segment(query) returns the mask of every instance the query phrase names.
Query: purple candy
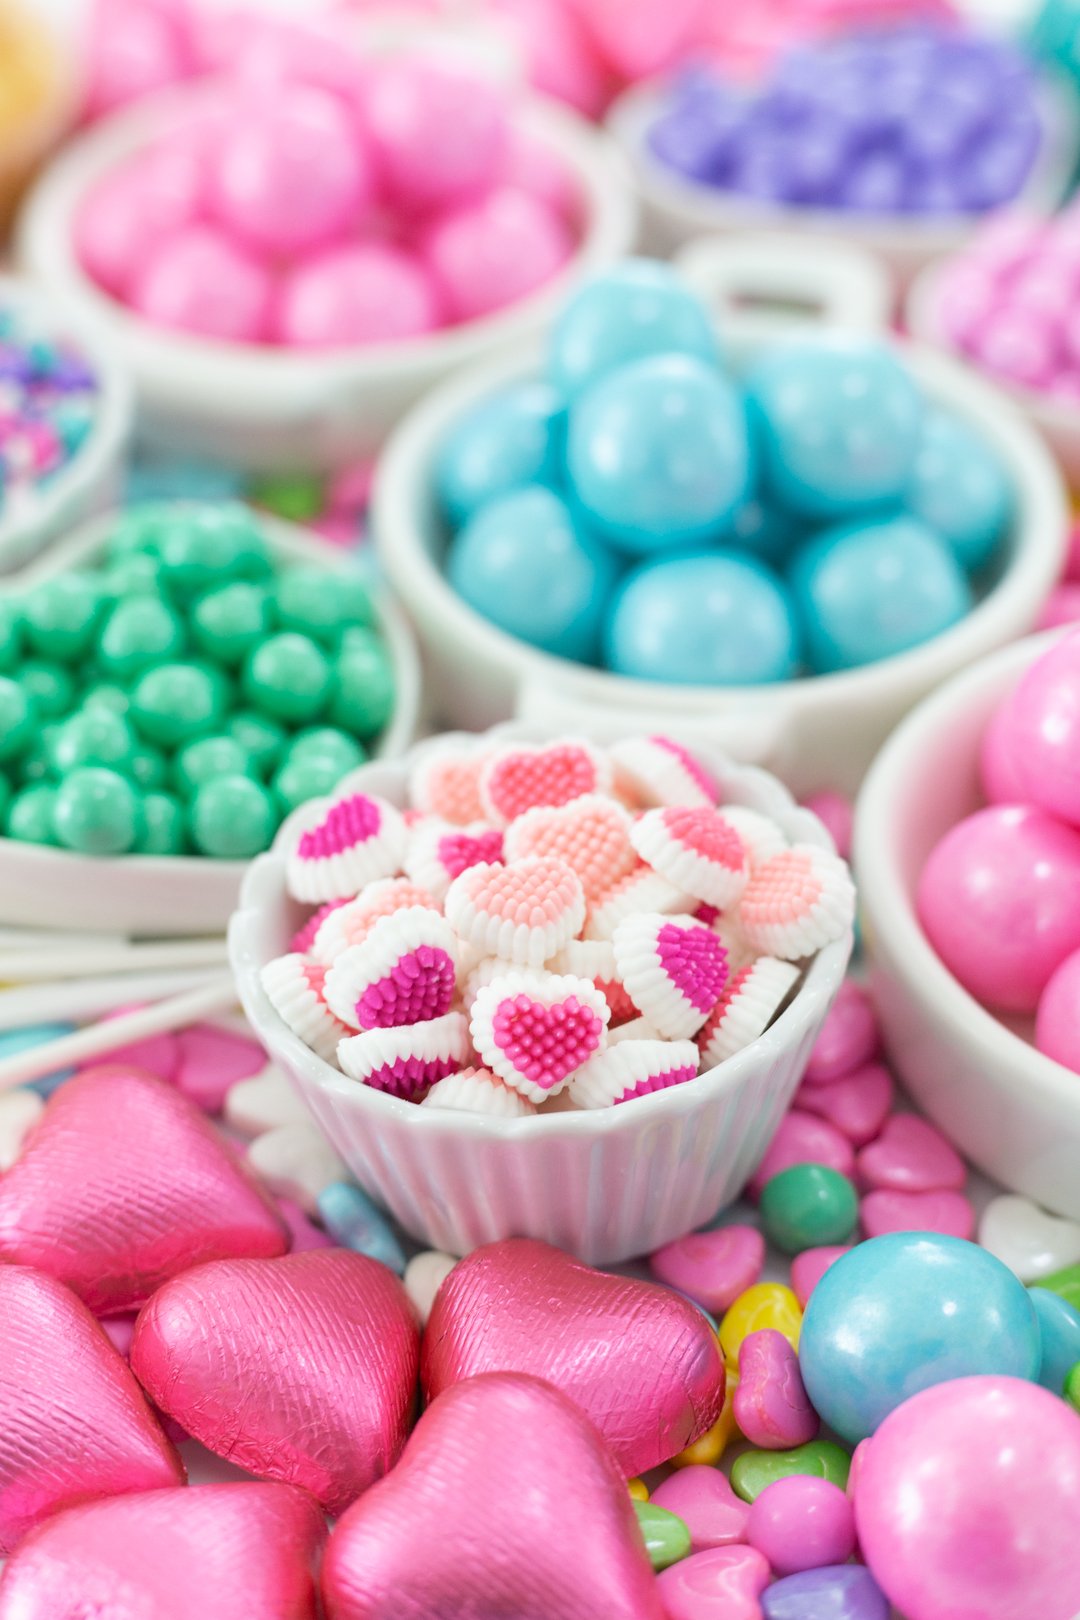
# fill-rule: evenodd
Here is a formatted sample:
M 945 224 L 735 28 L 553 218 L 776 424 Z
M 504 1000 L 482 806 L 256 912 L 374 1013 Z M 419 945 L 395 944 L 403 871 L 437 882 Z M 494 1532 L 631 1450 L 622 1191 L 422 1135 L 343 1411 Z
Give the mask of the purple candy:
M 765 1590 L 758 1600 L 765 1620 L 889 1620 L 889 1604 L 868 1569 L 859 1565 L 836 1565 L 807 1571 L 781 1579 Z

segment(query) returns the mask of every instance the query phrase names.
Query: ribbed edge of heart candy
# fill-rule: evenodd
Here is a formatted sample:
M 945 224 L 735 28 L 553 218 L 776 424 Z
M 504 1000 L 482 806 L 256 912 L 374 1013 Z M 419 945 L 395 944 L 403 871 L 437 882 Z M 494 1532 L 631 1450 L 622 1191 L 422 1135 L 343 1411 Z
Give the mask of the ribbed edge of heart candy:
M 724 805 L 720 812 L 725 822 L 737 832 L 744 845 L 751 869 L 784 850 L 788 847 L 788 840 L 778 824 L 769 816 L 748 807 L 737 805 Z
M 456 992 L 457 938 L 444 916 L 425 907 L 409 907 L 378 919 L 363 943 L 348 948 L 326 972 L 325 995 L 329 1007 L 342 1022 L 357 1030 L 425 1023 L 450 1011 Z
M 627 875 L 602 894 L 587 910 L 584 935 L 588 939 L 610 940 L 621 922 L 642 912 L 670 914 L 687 912 L 693 908 L 693 897 L 671 884 L 667 879 L 647 866 L 642 866 Z
M 478 783 L 479 796 L 485 814 L 498 825 L 505 826 L 530 809 L 539 806 L 558 807 L 587 794 L 607 792 L 612 782 L 611 764 L 603 753 L 583 740 L 567 739 L 554 744 L 536 746 L 522 745 L 501 749 L 487 760 L 480 772 Z
M 761 864 L 753 872 L 738 906 L 739 921 L 748 942 L 760 953 L 789 960 L 800 960 L 843 936 L 854 922 L 855 890 L 846 864 L 834 853 L 808 845 L 795 845 Z
M 322 924 L 328 916 L 348 902 L 342 899 L 322 903 L 295 933 L 289 943 L 289 952 L 307 955 L 311 950 L 315 939 Z
M 400 813 L 384 800 L 354 792 L 334 801 L 317 825 L 302 832 L 286 866 L 286 884 L 292 897 L 312 903 L 355 896 L 368 881 L 393 875 L 398 870 L 405 851 L 406 827 Z
M 607 1002 L 591 981 L 566 975 L 511 973 L 478 990 L 469 1020 L 473 1044 L 484 1063 L 512 1087 L 537 1103 L 561 1090 L 571 1075 L 603 1047 L 610 1014 Z
M 723 908 L 732 906 L 741 896 L 750 875 L 749 858 L 739 833 L 712 807 L 673 806 L 648 811 L 634 823 L 631 835 L 634 848 L 644 860 L 675 886 L 695 898 Z
M 586 940 L 571 940 L 550 962 L 552 972 L 590 979 L 605 997 L 611 1011 L 612 1025 L 637 1017 L 637 1009 L 618 978 L 613 943 L 609 940 Z
M 438 903 L 426 889 L 407 878 L 381 878 L 366 885 L 363 893 L 348 901 L 340 902 L 329 911 L 316 933 L 311 946 L 311 955 L 328 967 L 349 948 L 363 943 L 379 920 L 408 907 L 423 906 L 441 915 Z
M 464 750 L 452 744 L 444 747 L 429 749 L 411 771 L 409 781 L 409 798 L 412 805 L 422 812 L 435 815 L 451 825 L 464 827 L 481 819 L 485 813 L 478 793 L 478 776 L 489 755 L 482 749 Z
M 476 864 L 500 865 L 503 860 L 503 832 L 482 822 L 474 822 L 465 827 L 457 827 L 441 820 L 422 822 L 410 831 L 404 866 L 409 878 L 423 887 L 439 901 L 443 899 L 452 881 Z
M 721 797 L 721 788 L 715 777 L 694 754 L 671 738 L 658 735 L 647 738 L 630 738 L 612 745 L 608 751 L 618 782 L 630 790 L 642 805 L 716 805 Z
M 760 957 L 733 976 L 697 1037 L 703 1068 L 712 1068 L 760 1037 L 772 1020 L 799 978 L 799 970 L 790 963 L 768 957 Z
M 466 1065 L 471 1055 L 468 1026 L 462 1014 L 453 1012 L 426 1023 L 396 1028 L 369 1030 L 342 1040 L 338 1047 L 338 1060 L 343 1072 L 353 1079 L 406 1100 L 416 1100 L 427 1088 Z
M 433 1108 L 447 1108 L 494 1117 L 510 1118 L 530 1116 L 536 1113 L 536 1106 L 487 1068 L 468 1067 L 435 1083 L 422 1102 L 421 1106 Z
M 715 917 L 709 925 L 725 947 L 729 974 L 733 974 L 748 966 L 762 954 L 753 947 L 747 939 L 741 923 L 739 911 L 735 909 Z
M 272 1006 L 290 1030 L 326 1061 L 335 1063 L 338 1043 L 350 1030 L 336 1017 L 325 1001 L 325 968 L 295 952 L 266 963 L 261 973 L 261 983 Z
M 626 919 L 616 930 L 613 942 L 619 978 L 636 1007 L 665 1036 L 671 1039 L 687 1038 L 696 1034 L 723 991 L 727 978 L 726 951 L 715 933 L 689 916 L 645 915 Z
M 532 857 L 509 866 L 483 864 L 471 867 L 452 883 L 445 898 L 445 915 L 462 939 L 488 956 L 497 956 L 521 965 L 540 967 L 581 930 L 585 914 L 585 898 L 578 876 L 563 862 L 545 857 Z
M 631 819 L 627 811 L 608 797 L 589 793 L 558 809 L 544 806 L 523 812 L 506 831 L 505 839 L 506 858 L 511 861 L 532 855 L 550 856 L 564 860 L 578 874 L 588 901 L 593 901 L 639 864 L 631 843 Z
M 580 1108 L 593 1109 L 614 1105 L 680 1084 L 697 1077 L 699 1056 L 696 1044 L 691 1040 L 623 1040 L 608 1047 L 581 1067 L 572 1079 L 569 1089 L 572 1100 Z

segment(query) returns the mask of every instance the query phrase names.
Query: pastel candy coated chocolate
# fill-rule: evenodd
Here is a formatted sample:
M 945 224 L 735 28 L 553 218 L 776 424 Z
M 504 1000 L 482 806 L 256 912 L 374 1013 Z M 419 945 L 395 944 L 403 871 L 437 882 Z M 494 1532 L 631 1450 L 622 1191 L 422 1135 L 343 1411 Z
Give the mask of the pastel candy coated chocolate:
M 765 1620 L 889 1620 L 889 1605 L 869 1570 L 862 1566 L 845 1564 L 837 1567 L 812 1569 L 778 1580 L 762 1596 L 762 1613 Z
M 791 1260 L 791 1286 L 804 1310 L 815 1287 L 830 1266 L 850 1249 L 850 1245 L 834 1245 L 805 1249 Z
M 1060 1269 L 1080 1262 L 1080 1224 L 1048 1214 L 1026 1198 L 1013 1194 L 1003 1194 L 991 1200 L 984 1209 L 979 1223 L 978 1238 L 980 1245 L 1006 1264 L 1025 1283 L 1041 1279 Z
M 805 1164 L 820 1164 L 850 1178 L 854 1173 L 855 1155 L 849 1140 L 826 1121 L 792 1108 L 781 1122 L 761 1162 L 750 1181 L 747 1190 L 751 1197 L 758 1197 L 767 1181 L 793 1166 Z
M 233 1085 L 257 1075 L 266 1067 L 266 1053 L 258 1042 L 220 1026 L 205 1023 L 192 1025 L 178 1033 L 179 1057 L 174 1082 L 187 1097 L 211 1114 L 220 1112 L 226 1095 Z
M 853 1512 L 848 1494 L 833 1482 L 807 1475 L 792 1475 L 774 1482 L 756 1498 L 749 1511 L 746 1540 L 766 1557 L 775 1575 L 786 1575 L 817 1567 L 845 1563 L 856 1549 Z
M 69 1284 L 95 1312 L 119 1312 L 142 1304 L 166 1279 L 203 1261 L 235 1256 L 270 1257 L 285 1252 L 286 1231 L 265 1195 L 243 1171 L 199 1111 L 173 1087 L 144 1073 L 105 1065 L 77 1076 L 56 1092 L 16 1165 L 0 1181 L 0 1258 L 39 1267 Z
M 309 1489 L 331 1513 L 337 1514 L 397 1462 L 412 1417 L 420 1340 L 413 1311 L 399 1281 L 379 1263 L 345 1250 L 323 1248 L 271 1261 L 221 1261 L 193 1269 L 160 1290 L 140 1316 L 131 1355 L 132 1368 L 156 1404 L 211 1450 L 251 1472 Z
M 873 1188 L 917 1193 L 962 1189 L 966 1181 L 966 1169 L 962 1159 L 943 1134 L 927 1121 L 911 1114 L 896 1114 L 889 1119 L 878 1138 L 860 1151 L 856 1161 L 856 1171 L 863 1184 Z
M 59 1620 L 59 1616 L 99 1616 L 115 1620 L 190 1620 L 195 1614 L 206 1620 L 315 1620 L 315 1589 L 313 1570 L 326 1535 L 325 1522 L 316 1502 L 306 1492 L 281 1484 L 231 1483 L 184 1489 L 162 1489 L 74 1507 L 46 1523 L 26 1541 L 8 1565 L 0 1585 L 0 1620 Z
M 428 1250 L 413 1256 L 406 1267 L 403 1278 L 403 1284 L 422 1325 L 428 1320 L 435 1297 L 443 1282 L 457 1264 L 456 1257 L 434 1250 Z
M 98 1324 L 70 1290 L 44 1274 L 22 1266 L 0 1265 L 0 1553 L 10 1552 L 35 1525 L 65 1506 L 91 1498 L 184 1484 L 184 1467 L 162 1432 L 134 1378 Z
M 599 1427 L 627 1476 L 637 1475 L 675 1455 L 709 1429 L 721 1413 L 726 1379 L 716 1340 L 702 1314 L 688 1301 L 659 1285 L 603 1274 L 539 1241 L 515 1238 L 477 1248 L 454 1268 L 435 1298 L 423 1340 L 422 1383 L 429 1402 L 452 1385 L 483 1372 L 516 1371 L 543 1377 L 575 1401 Z
M 837 1080 L 811 1084 L 805 1081 L 796 1094 L 795 1106 L 802 1111 L 818 1115 L 825 1119 L 858 1147 L 870 1142 L 879 1134 L 890 1112 L 893 1098 L 893 1082 L 888 1070 L 881 1064 L 871 1061 Z
M 802 1319 L 802 1310 L 793 1291 L 782 1284 L 765 1282 L 753 1285 L 737 1299 L 725 1314 L 720 1324 L 719 1336 L 726 1362 L 736 1366 L 741 1345 L 749 1334 L 768 1328 L 781 1332 L 794 1347 L 798 1348 Z
M 680 1290 L 715 1314 L 724 1312 L 738 1296 L 758 1280 L 765 1265 L 765 1244 L 760 1232 L 749 1226 L 736 1224 L 694 1233 L 670 1243 L 650 1256 L 650 1269 L 660 1281 Z
M 487 1374 L 455 1385 L 439 1396 L 420 1419 L 394 1472 L 362 1496 L 337 1524 L 326 1553 L 321 1582 L 328 1620 L 430 1620 L 470 1613 L 480 1616 L 508 1614 L 523 1620 L 666 1620 L 623 1474 L 597 1430 L 576 1405 L 549 1384 L 521 1374 Z M 558 1516 L 559 1534 L 552 1535 L 553 1514 Z
M 736 1496 L 726 1475 L 717 1467 L 692 1465 L 678 1470 L 653 1490 L 650 1501 L 682 1519 L 690 1531 L 692 1552 L 696 1552 L 745 1541 L 749 1509 L 746 1503 Z
M 697 1553 L 679 1563 L 658 1578 L 658 1587 L 667 1620 L 760 1620 L 759 1597 L 771 1578 L 768 1564 L 757 1550 L 743 1546 L 730 1546 Z
M 319 1196 L 328 1186 L 346 1179 L 348 1168 L 311 1117 L 302 1122 L 283 1124 L 258 1136 L 249 1147 L 248 1160 L 251 1167 L 273 1193 L 293 1199 L 307 1215 L 317 1214 Z
M 741 1453 L 732 1465 L 731 1482 L 736 1493 L 750 1504 L 775 1481 L 794 1475 L 808 1475 L 828 1480 L 842 1489 L 846 1487 L 850 1465 L 850 1455 L 844 1448 L 833 1441 L 819 1438 L 785 1451 L 752 1450 Z
M 860 1220 L 866 1237 L 915 1231 L 934 1232 L 966 1240 L 973 1236 L 975 1224 L 974 1210 L 968 1198 L 957 1191 L 905 1192 L 882 1189 L 871 1193 L 860 1203 Z
M 659 1572 L 687 1556 L 692 1548 L 689 1529 L 680 1517 L 650 1501 L 641 1501 L 634 1499 L 634 1510 L 652 1568 Z
M 749 1334 L 739 1348 L 739 1381 L 733 1397 L 735 1422 L 751 1445 L 774 1450 L 787 1450 L 812 1440 L 818 1432 L 819 1420 L 808 1399 L 799 1370 L 798 1358 L 788 1339 L 774 1329 L 765 1329 Z
M 867 992 L 848 978 L 841 987 L 816 1040 L 803 1079 L 811 1085 L 837 1080 L 872 1060 L 878 1051 L 880 1038 L 873 1004 Z

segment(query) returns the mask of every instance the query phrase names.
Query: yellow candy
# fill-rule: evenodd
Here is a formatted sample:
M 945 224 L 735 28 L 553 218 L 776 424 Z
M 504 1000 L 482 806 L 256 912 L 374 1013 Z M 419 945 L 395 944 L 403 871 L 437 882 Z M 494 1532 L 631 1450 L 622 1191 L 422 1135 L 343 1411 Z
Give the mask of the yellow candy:
M 733 1302 L 720 1323 L 719 1336 L 725 1359 L 729 1367 L 737 1367 L 739 1347 L 749 1334 L 765 1329 L 773 1329 L 781 1333 L 797 1351 L 801 1332 L 802 1312 L 797 1297 L 789 1287 L 774 1283 L 758 1283 L 746 1290 Z
M 733 1395 L 738 1382 L 737 1376 L 728 1368 L 724 1403 L 720 1416 L 711 1428 L 696 1441 L 669 1461 L 676 1468 L 698 1465 L 715 1465 L 719 1463 L 725 1450 L 739 1434 L 733 1412 Z
M 628 1488 L 631 1498 L 636 1501 L 647 1502 L 649 1499 L 649 1490 L 640 1478 L 633 1478 L 628 1483 Z

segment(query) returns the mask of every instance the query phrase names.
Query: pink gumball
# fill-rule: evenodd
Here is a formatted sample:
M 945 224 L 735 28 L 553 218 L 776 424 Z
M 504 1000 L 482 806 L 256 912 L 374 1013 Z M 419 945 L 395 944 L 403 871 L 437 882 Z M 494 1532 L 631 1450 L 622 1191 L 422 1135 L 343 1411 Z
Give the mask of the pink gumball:
M 155 324 L 226 342 L 257 342 L 265 337 L 272 293 L 272 280 L 264 267 L 221 232 L 207 225 L 194 225 L 174 234 L 150 252 L 134 281 L 130 301 L 135 310 Z
M 1023 804 L 1027 796 L 1013 754 L 1013 732 L 1009 699 L 1006 698 L 993 713 L 987 723 L 981 740 L 979 760 L 980 778 L 985 795 L 991 804 Z
M 994 806 L 973 814 L 952 828 L 936 845 L 924 867 L 917 888 L 917 909 L 927 936 L 947 967 L 973 996 L 996 1007 L 1012 1011 L 1033 1011 L 1046 982 L 1065 957 L 1080 946 L 1080 834 L 1036 807 Z
M 196 71 L 190 11 L 187 0 L 98 0 L 91 12 L 86 47 L 84 112 L 94 119 L 152 92 L 186 79 Z
M 1026 671 L 1010 700 L 1010 724 L 1013 738 L 1012 751 L 1028 800 L 1071 823 L 1080 825 L 1080 631 L 1065 637 Z
M 983 323 L 997 307 L 1000 297 L 997 284 L 991 272 L 978 265 L 962 260 L 946 268 L 943 277 L 936 313 L 943 332 L 950 342 L 959 347 L 969 347 L 976 342 Z
M 1037 390 L 1045 386 L 1057 369 L 1058 345 L 1055 325 L 1041 312 L 1008 308 L 1002 308 L 988 317 L 972 341 L 974 352 L 983 365 L 1013 382 Z
M 1047 984 L 1039 1001 L 1036 1017 L 1035 1042 L 1040 1051 L 1080 1075 L 1080 950 L 1067 958 L 1056 970 Z
M 529 81 L 534 88 L 573 107 L 591 120 L 599 121 L 616 88 L 613 77 L 571 7 L 563 0 L 499 0 L 498 8 L 523 56 Z
M 217 220 L 256 251 L 274 255 L 295 254 L 342 238 L 369 204 L 374 190 L 370 160 L 357 129 L 341 101 L 328 92 L 304 85 L 280 86 L 274 94 L 247 100 L 225 132 L 214 173 L 212 203 Z
M 88 192 L 75 215 L 74 242 L 77 258 L 88 275 L 114 296 L 126 297 L 149 249 L 160 239 L 192 223 L 200 209 L 203 189 L 201 167 L 194 152 L 171 142 L 167 148 L 153 148 L 141 157 L 109 173 Z
M 449 313 L 458 320 L 476 319 L 521 299 L 551 279 L 564 266 L 572 251 L 571 235 L 565 224 L 544 205 L 522 191 L 506 187 L 491 191 L 484 199 L 445 213 L 426 233 L 424 245 L 426 259 L 445 296 Z
M 1080 622 L 1080 581 L 1067 581 L 1056 588 L 1046 600 L 1035 627 L 1040 630 L 1059 628 Z M 1080 399 L 1080 379 L 1078 379 L 1078 399 Z
M 746 1541 L 764 1555 L 777 1577 L 814 1568 L 845 1563 L 855 1550 L 855 1533 L 852 1506 L 844 1491 L 828 1480 L 811 1476 L 796 1475 L 774 1481 L 753 1501 L 748 1519 Z
M 276 321 L 276 332 L 280 342 L 300 348 L 330 348 L 402 340 L 429 332 L 439 326 L 440 312 L 437 292 L 425 267 L 414 256 L 386 244 L 372 242 L 327 251 L 298 266 L 286 279 L 282 287 Z
M 391 200 L 405 209 L 450 203 L 475 196 L 496 181 L 504 159 L 509 127 L 504 97 L 498 86 L 481 76 L 447 69 L 425 59 L 390 61 L 371 76 L 364 118 Z
M 1067 581 L 1080 582 L 1080 522 L 1074 521 L 1070 534 L 1064 576 Z
M 1077 1556 L 1076 1503 L 1080 1494 L 1080 1415 L 1040 1385 L 1006 1377 L 980 1376 L 941 1384 L 915 1395 L 888 1416 L 866 1449 L 855 1490 L 855 1515 L 861 1551 L 876 1580 L 906 1620 L 1074 1620 L 1080 1609 L 1080 1560 Z
M 581 199 L 571 173 L 553 150 L 540 142 L 514 131 L 506 154 L 503 177 L 506 184 L 527 193 L 546 206 L 551 212 L 564 219 L 571 220 L 580 212 Z
M 627 5 L 625 0 L 575 0 L 575 7 L 602 56 L 623 79 L 632 80 L 657 74 L 674 65 L 693 43 L 699 25 L 710 7 L 710 0 L 634 0 L 634 5 Z

